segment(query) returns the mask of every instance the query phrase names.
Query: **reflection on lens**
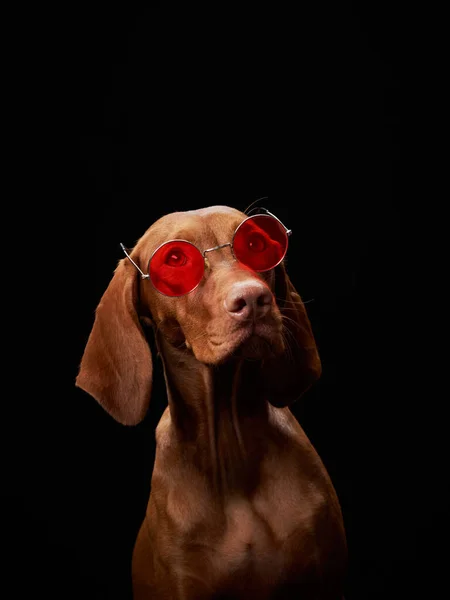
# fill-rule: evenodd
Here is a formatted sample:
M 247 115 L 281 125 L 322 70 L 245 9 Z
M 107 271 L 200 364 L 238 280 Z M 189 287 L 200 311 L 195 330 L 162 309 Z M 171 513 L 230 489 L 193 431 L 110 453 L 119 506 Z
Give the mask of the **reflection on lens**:
M 279 264 L 286 254 L 288 243 L 288 237 L 285 229 L 281 223 L 276 219 L 268 215 L 256 215 L 245 220 L 238 228 L 235 233 L 233 241 L 233 251 L 237 260 L 253 270 L 259 272 L 270 270 Z
M 190 292 L 195 289 L 202 279 L 204 271 L 204 260 L 202 254 L 194 245 L 189 242 L 181 240 L 171 240 L 158 248 L 154 253 L 149 264 L 149 272 L 150 278 L 155 288 L 160 292 L 168 296 L 181 296 Z

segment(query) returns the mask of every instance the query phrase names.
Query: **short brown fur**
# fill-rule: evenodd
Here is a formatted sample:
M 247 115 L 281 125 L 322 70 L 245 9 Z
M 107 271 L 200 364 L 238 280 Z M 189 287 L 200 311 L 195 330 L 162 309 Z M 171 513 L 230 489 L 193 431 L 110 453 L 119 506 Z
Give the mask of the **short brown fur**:
M 118 422 L 134 425 L 144 418 L 151 397 L 152 360 L 145 329 L 151 324 L 163 362 L 169 402 L 156 431 L 157 448 L 147 512 L 136 541 L 132 564 L 134 600 L 273 600 L 278 599 L 341 600 L 346 563 L 346 540 L 339 502 L 324 465 L 288 406 L 295 401 L 321 376 L 321 364 L 306 310 L 282 263 L 267 274 L 258 274 L 235 262 L 229 247 L 209 253 L 205 276 L 196 290 L 176 299 L 157 292 L 128 259 L 122 259 L 97 308 L 95 321 L 83 356 L 76 384 L 94 397 Z M 232 208 L 219 206 L 167 215 L 152 225 L 137 243 L 130 256 L 145 271 L 152 252 L 167 239 L 186 238 L 202 250 L 227 243 L 246 215 Z M 238 296 L 249 311 L 244 319 L 233 303 Z

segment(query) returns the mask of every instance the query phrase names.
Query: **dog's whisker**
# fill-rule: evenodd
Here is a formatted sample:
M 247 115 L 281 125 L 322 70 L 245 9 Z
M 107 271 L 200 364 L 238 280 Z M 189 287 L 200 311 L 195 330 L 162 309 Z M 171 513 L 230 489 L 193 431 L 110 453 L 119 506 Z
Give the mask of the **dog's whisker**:
M 277 301 L 282 305 L 292 304 L 293 305 L 302 305 L 311 303 L 315 301 L 315 297 L 307 300 L 301 300 L 303 299 L 298 300 L 294 300 L 283 298 L 276 296 L 274 296 Z
M 248 211 L 256 204 L 261 201 L 269 199 L 267 198 L 269 197 L 265 196 L 255 200 L 251 203 L 247 207 L 243 212 L 245 213 L 243 214 L 248 214 Z
M 291 346 L 291 343 L 289 337 L 290 336 L 294 343 L 294 345 L 298 345 L 291 331 L 287 329 L 283 331 L 283 339 L 285 346 L 286 351 L 290 360 L 293 360 L 294 356 L 293 350 Z

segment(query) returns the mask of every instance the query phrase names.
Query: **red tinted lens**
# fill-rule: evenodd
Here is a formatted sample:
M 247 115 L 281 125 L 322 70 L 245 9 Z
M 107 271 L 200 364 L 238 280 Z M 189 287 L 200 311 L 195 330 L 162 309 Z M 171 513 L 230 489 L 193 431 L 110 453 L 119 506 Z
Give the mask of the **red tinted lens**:
M 180 240 L 172 240 L 164 244 L 157 249 L 150 260 L 149 267 L 149 274 L 154 287 L 160 292 L 169 296 L 181 296 L 190 292 L 200 283 L 204 273 L 204 259 L 201 253 L 194 245 L 189 242 Z
M 253 270 L 259 272 L 270 270 L 279 264 L 286 254 L 288 243 L 288 237 L 285 229 L 281 223 L 276 219 L 268 215 L 256 215 L 245 220 L 238 228 L 235 233 L 233 240 L 233 251 L 237 260 Z

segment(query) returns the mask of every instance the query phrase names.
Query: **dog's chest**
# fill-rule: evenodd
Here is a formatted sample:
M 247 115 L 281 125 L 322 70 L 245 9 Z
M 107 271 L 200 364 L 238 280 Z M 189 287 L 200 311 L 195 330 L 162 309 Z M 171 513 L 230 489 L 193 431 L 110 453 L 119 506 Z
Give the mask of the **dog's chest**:
M 228 502 L 225 508 L 225 525 L 217 547 L 218 565 L 226 571 L 240 569 L 248 573 L 256 573 L 260 576 L 267 572 L 268 567 L 272 573 L 283 568 L 283 545 L 288 531 L 292 531 L 298 523 L 297 519 L 287 515 L 290 524 L 284 526 L 284 530 L 280 530 L 278 520 L 275 516 L 275 506 L 264 505 L 244 498 L 234 498 Z
M 232 562 L 251 559 L 256 556 L 262 557 L 267 553 L 273 554 L 274 550 L 279 546 L 281 541 L 268 514 L 257 511 L 253 503 L 244 498 L 237 498 L 229 501 L 225 509 L 225 526 L 218 548 L 218 552 L 223 558 L 228 559 Z
M 313 507 L 300 506 L 300 502 L 282 501 L 275 497 L 265 497 L 263 493 L 250 501 L 246 498 L 233 498 L 225 505 L 223 526 L 214 540 L 206 536 L 196 548 L 202 555 L 202 577 L 207 585 L 213 588 L 226 590 L 230 597 L 242 598 L 257 597 L 262 600 L 270 598 L 272 593 L 285 583 L 294 580 L 304 568 L 303 555 L 295 547 L 299 541 L 312 552 L 309 560 L 313 560 L 317 549 L 309 531 L 312 520 Z M 190 551 L 188 547 L 183 562 L 190 569 Z M 198 567 L 196 560 L 192 565 L 194 572 Z M 250 589 L 253 595 L 249 596 Z
M 270 487 L 264 486 L 250 498 L 240 495 L 234 495 L 225 500 L 220 508 L 205 497 L 203 489 L 197 496 L 192 485 L 182 496 L 177 493 L 177 514 L 176 519 L 172 502 L 175 496 L 171 494 L 170 513 L 173 518 L 170 529 L 173 543 L 178 532 L 177 549 L 175 555 L 179 556 L 186 572 L 196 572 L 201 564 L 201 575 L 214 587 L 219 584 L 226 587 L 229 578 L 233 587 L 241 582 L 263 591 L 277 586 L 278 581 L 285 578 L 292 565 L 292 553 L 291 540 L 295 537 L 303 537 L 314 519 L 314 514 L 319 508 L 313 500 L 304 495 L 300 483 L 287 482 L 281 478 L 273 482 Z
M 166 487 L 167 493 L 154 497 L 154 513 L 164 514 L 168 526 L 151 524 L 159 534 L 159 547 L 164 549 L 164 556 L 168 558 L 174 573 L 179 573 L 183 581 L 199 581 L 204 589 L 225 589 L 235 598 L 249 598 L 245 591 L 249 585 L 259 599 L 264 600 L 267 591 L 278 589 L 281 584 L 291 581 L 319 560 L 324 550 L 318 543 L 317 531 L 329 528 L 329 509 L 330 491 L 328 482 L 308 443 L 284 437 L 284 445 L 271 444 L 261 463 L 253 465 L 255 485 L 250 492 L 237 489 L 223 494 L 215 492 L 210 479 L 187 462 L 183 469 L 178 465 L 175 477 L 166 473 L 168 463 L 160 453 L 154 473 L 157 479 L 153 488 Z

